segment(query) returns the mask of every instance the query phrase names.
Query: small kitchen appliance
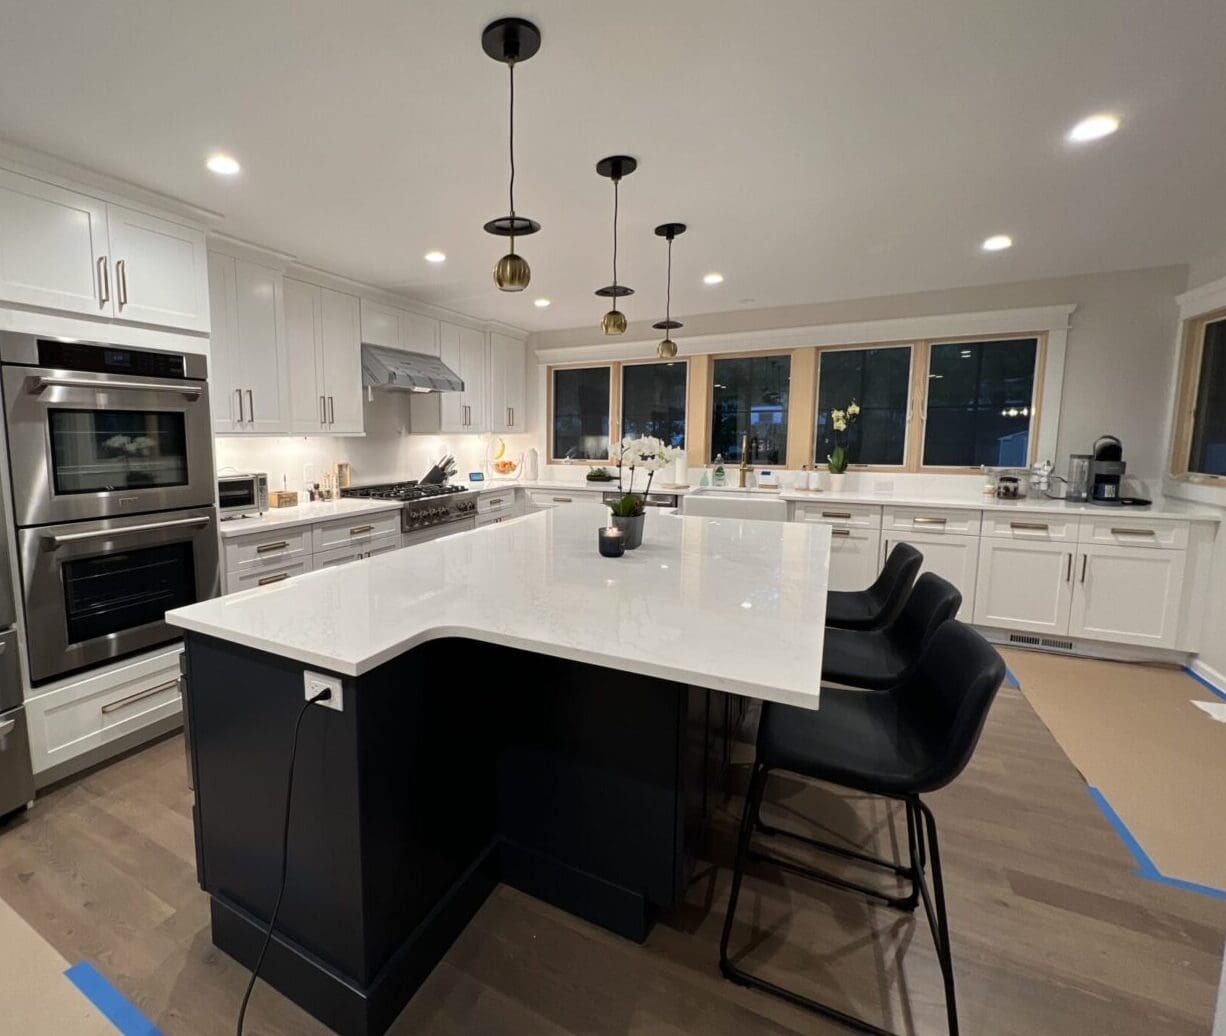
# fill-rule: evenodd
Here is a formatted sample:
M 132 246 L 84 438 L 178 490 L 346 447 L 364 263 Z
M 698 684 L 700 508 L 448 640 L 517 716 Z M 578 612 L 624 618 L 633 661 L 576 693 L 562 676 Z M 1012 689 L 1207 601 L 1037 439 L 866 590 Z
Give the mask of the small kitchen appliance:
M 1110 505 L 1119 505 L 1121 501 L 1121 483 L 1126 470 L 1126 464 L 1122 459 L 1122 444 L 1116 436 L 1104 435 L 1095 441 L 1090 472 L 1090 501 L 1095 504 Z
M 222 520 L 245 516 L 262 514 L 270 508 L 269 498 L 268 475 L 264 473 L 242 473 L 219 476 L 217 480 L 218 488 L 219 514 Z
M 1070 454 L 1068 474 L 1064 499 L 1071 502 L 1084 502 L 1088 498 L 1091 468 L 1094 458 L 1088 454 Z

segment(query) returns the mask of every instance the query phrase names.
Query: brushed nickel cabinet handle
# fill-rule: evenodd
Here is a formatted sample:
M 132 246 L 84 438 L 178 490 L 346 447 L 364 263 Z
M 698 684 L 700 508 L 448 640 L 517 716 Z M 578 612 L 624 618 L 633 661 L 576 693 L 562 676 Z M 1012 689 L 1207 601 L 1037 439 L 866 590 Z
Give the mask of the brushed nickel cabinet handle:
M 108 714 L 168 690 L 179 687 L 180 682 L 178 678 L 133 694 L 121 699 L 102 705 L 100 710 L 104 714 Z
M 234 390 L 238 403 L 238 422 L 243 424 L 244 420 L 243 402 L 242 395 L 242 390 L 238 388 L 234 389 Z
M 504 502 L 504 498 L 493 498 L 488 501 L 490 507 L 502 506 Z
M 349 535 L 355 535 L 373 531 L 375 527 L 373 524 L 360 525 L 362 526 L 351 527 L 349 531 Z
M 1029 531 L 1048 531 L 1050 526 L 1046 523 L 1034 522 L 1011 521 L 1010 524 L 1011 529 Z
M 1073 554 L 1070 552 L 1067 556 L 1066 579 L 1066 583 L 1071 582 L 1072 569 L 1073 563 Z
M 836 536 L 847 537 L 851 535 L 851 530 L 844 528 L 831 528 L 831 536 Z
M 289 572 L 282 572 L 277 574 L 261 578 L 258 581 L 258 585 L 262 586 L 283 581 L 289 578 Z
M 118 303 L 121 308 L 128 304 L 128 288 L 126 274 L 127 267 L 126 260 L 120 260 L 116 263 Z
M 111 298 L 110 291 L 109 270 L 106 256 L 100 256 L 97 261 L 98 273 L 99 296 L 100 306 L 104 306 L 110 302 Z
M 552 499 L 553 502 L 562 503 L 568 503 L 573 502 L 572 498 L 568 497 L 564 497 L 554 496 Z
M 328 423 L 331 424 L 335 423 L 334 399 L 332 395 L 327 396 L 328 402 Z
M 1082 563 L 1080 577 L 1080 582 L 1084 585 L 1086 578 L 1087 567 L 1088 561 L 1088 554 L 1082 554 Z
M 913 524 L 942 525 L 947 524 L 947 519 L 943 517 L 915 516 L 912 520 Z
M 326 397 L 322 394 L 319 398 L 320 402 L 321 424 L 327 424 L 327 412 Z
M 249 416 L 248 421 L 255 422 L 253 396 L 253 392 L 249 387 L 246 391 L 247 396 Z
M 1156 536 L 1156 531 L 1152 529 L 1126 528 L 1112 528 L 1110 531 L 1113 536 L 1133 536 L 1152 537 Z
M 821 517 L 825 518 L 850 520 L 852 517 L 851 513 L 847 512 L 833 512 L 821 511 Z
M 283 540 L 259 545 L 255 548 L 257 553 L 265 553 L 286 548 L 289 546 L 288 541 Z

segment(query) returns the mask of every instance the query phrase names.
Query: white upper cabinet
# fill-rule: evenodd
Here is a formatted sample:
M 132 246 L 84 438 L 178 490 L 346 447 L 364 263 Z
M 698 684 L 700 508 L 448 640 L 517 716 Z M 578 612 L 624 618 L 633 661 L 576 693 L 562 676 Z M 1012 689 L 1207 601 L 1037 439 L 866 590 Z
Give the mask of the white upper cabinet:
M 210 316 L 205 238 L 201 231 L 160 217 L 100 201 L 89 196 L 0 169 L 0 300 L 79 314 L 208 333 Z
M 489 374 L 487 385 L 490 430 L 496 432 L 520 432 L 526 429 L 525 388 L 525 344 L 522 340 L 498 333 L 491 333 L 489 337 Z
M 214 325 L 210 350 L 212 359 L 211 388 L 215 432 L 226 434 L 285 434 L 291 430 L 290 391 L 282 274 L 277 270 L 217 253 L 209 253 L 210 306 Z
M 293 431 L 308 434 L 361 434 L 363 430 L 359 299 L 354 296 L 286 278 L 284 282 L 291 420 Z
M 207 252 L 204 234 L 195 229 L 137 211 L 108 205 L 108 227 L 113 277 L 114 316 L 123 320 L 203 332 L 210 328 L 207 274 Z
M 486 405 L 487 349 L 485 332 L 443 321 L 440 325 L 440 355 L 443 362 L 460 376 L 464 384 L 463 392 L 445 392 L 440 394 L 440 431 L 447 433 L 481 432 L 487 430 Z
M 360 305 L 361 341 L 365 343 L 435 356 L 440 356 L 438 320 L 385 304 L 362 299 Z
M 0 300 L 95 316 L 112 316 L 111 294 L 107 289 L 109 276 L 105 203 L 67 190 L 0 169 Z

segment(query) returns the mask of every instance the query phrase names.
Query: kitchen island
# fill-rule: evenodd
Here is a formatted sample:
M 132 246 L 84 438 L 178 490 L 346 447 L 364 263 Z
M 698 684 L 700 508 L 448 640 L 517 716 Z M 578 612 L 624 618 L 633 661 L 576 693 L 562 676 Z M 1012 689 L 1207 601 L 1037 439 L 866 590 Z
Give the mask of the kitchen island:
M 817 708 L 830 545 L 828 526 L 695 518 L 649 511 L 643 547 L 615 560 L 598 555 L 595 530 L 608 521 L 605 507 L 577 503 L 171 612 L 167 620 L 186 630 L 184 689 L 200 884 L 211 897 L 213 942 L 251 967 L 276 896 L 291 728 L 311 679 L 337 680 L 341 711 L 314 705 L 303 721 L 295 776 L 287 884 L 277 930 L 262 973 L 269 982 L 333 1029 L 363 1036 L 385 1030 L 497 883 L 505 882 L 628 938 L 644 940 L 655 917 L 679 904 L 689 878 L 693 848 L 727 760 L 727 736 L 743 696 Z

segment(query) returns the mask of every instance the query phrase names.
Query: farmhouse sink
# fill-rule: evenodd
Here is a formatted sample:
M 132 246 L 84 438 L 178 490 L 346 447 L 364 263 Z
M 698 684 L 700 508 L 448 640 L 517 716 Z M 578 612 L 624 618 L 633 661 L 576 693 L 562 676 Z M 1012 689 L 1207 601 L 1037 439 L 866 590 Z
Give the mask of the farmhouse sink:
M 741 491 L 697 491 L 684 496 L 681 510 L 683 515 L 723 518 L 750 519 L 774 521 L 787 521 L 787 502 L 774 496 Z

